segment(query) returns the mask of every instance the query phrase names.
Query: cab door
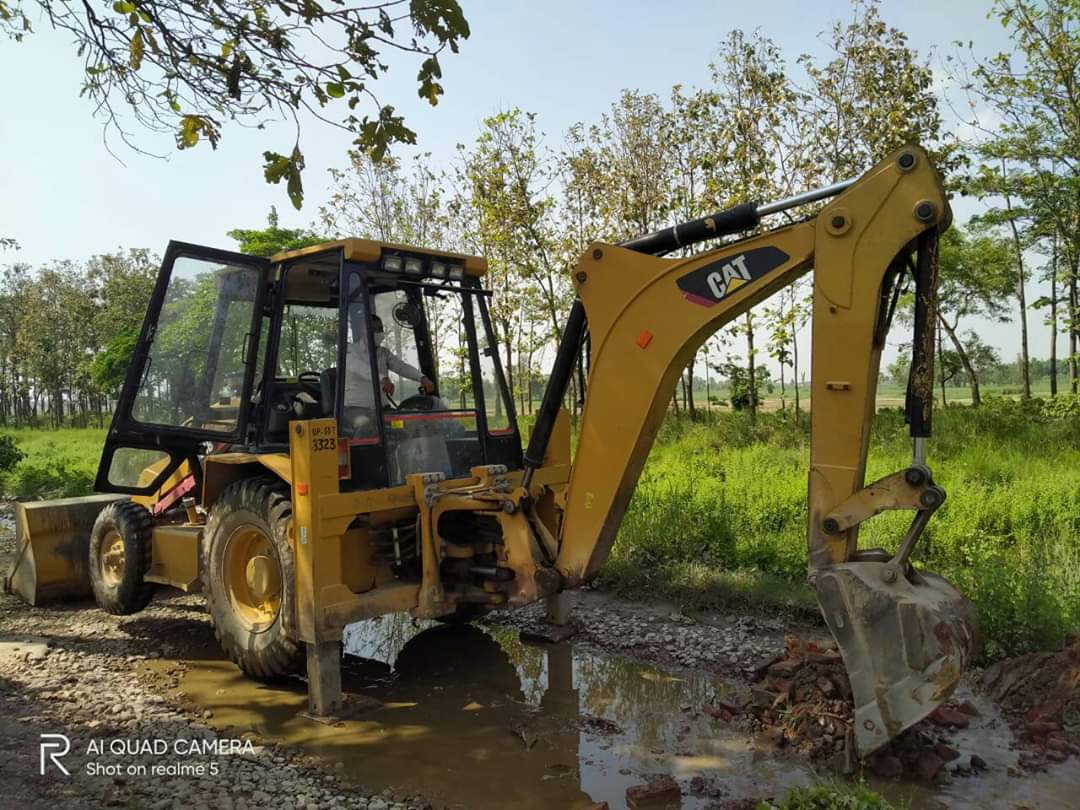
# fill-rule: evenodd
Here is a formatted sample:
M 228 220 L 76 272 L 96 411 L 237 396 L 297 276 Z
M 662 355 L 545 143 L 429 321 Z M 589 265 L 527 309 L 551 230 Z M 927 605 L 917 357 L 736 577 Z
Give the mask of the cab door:
M 202 477 L 198 459 L 205 445 L 237 444 L 245 441 L 250 409 L 260 326 L 270 264 L 268 259 L 178 242 L 169 243 L 103 450 L 95 486 L 96 491 L 150 495 L 186 461 L 190 490 Z

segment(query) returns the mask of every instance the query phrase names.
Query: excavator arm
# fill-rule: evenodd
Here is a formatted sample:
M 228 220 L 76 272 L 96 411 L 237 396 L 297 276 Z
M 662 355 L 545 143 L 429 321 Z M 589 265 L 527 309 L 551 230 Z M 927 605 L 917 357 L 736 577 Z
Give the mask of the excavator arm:
M 930 421 L 937 234 L 949 225 L 951 214 L 939 175 L 921 148 L 910 146 L 897 151 L 842 191 L 811 219 L 760 233 L 690 257 L 672 260 L 651 254 L 750 226 L 765 208 L 744 207 L 617 246 L 595 242 L 573 272 L 577 296 L 526 458 L 526 485 L 546 446 L 545 424 L 561 401 L 572 360 L 587 324 L 590 352 L 588 387 L 559 532 L 556 565 L 564 587 L 573 587 L 595 574 L 606 561 L 634 488 L 683 370 L 691 357 L 712 333 L 809 271 L 813 273 L 811 448 L 808 500 L 808 567 L 826 620 L 843 653 L 856 701 L 856 738 L 861 752 L 870 752 L 930 712 L 951 693 L 974 647 L 970 606 L 952 586 L 935 575 L 915 570 L 907 561 L 924 525 L 945 497 L 925 465 L 923 450 Z M 902 273 L 914 274 L 917 295 L 914 363 L 908 401 L 914 451 L 912 466 L 865 487 L 864 480 L 881 351 Z M 915 510 L 913 525 L 895 553 L 857 550 L 859 524 L 890 508 Z

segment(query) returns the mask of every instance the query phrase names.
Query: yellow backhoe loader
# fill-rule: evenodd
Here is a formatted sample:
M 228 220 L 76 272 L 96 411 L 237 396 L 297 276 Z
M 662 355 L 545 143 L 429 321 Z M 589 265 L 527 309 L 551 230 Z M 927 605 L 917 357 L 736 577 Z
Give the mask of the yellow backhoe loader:
M 174 242 L 169 245 L 102 454 L 94 499 L 20 505 L 17 524 L 19 551 L 8 585 L 33 604 L 44 597 L 92 591 L 102 609 L 123 615 L 145 608 L 157 584 L 202 591 L 220 644 L 246 674 L 265 679 L 307 670 L 311 712 L 333 715 L 342 701 L 339 667 L 345 625 L 399 610 L 421 617 L 467 620 L 493 608 L 520 606 L 580 586 L 602 567 L 683 367 L 711 333 L 804 274 L 813 271 L 812 430 L 808 512 L 809 574 L 852 681 L 858 750 L 869 753 L 929 713 L 951 693 L 974 649 L 971 606 L 948 582 L 911 564 L 911 554 L 930 517 L 945 499 L 925 463 L 925 438 L 930 433 L 938 235 L 952 219 L 940 178 L 923 150 L 909 145 L 857 179 L 766 205 L 747 204 L 617 245 L 593 243 L 571 273 L 576 295 L 525 452 L 492 329 L 483 258 L 351 238 L 263 259 Z M 911 466 L 870 484 L 864 478 L 880 355 L 898 295 L 910 279 L 916 296 L 912 367 L 907 410 L 914 445 Z M 857 548 L 859 525 L 880 512 L 912 510 L 912 527 L 893 550 Z M 816 216 L 730 241 L 694 256 L 663 258 L 682 247 L 754 230 L 763 216 L 828 199 Z M 569 418 L 562 404 L 574 373 L 586 384 L 576 452 L 571 458 Z

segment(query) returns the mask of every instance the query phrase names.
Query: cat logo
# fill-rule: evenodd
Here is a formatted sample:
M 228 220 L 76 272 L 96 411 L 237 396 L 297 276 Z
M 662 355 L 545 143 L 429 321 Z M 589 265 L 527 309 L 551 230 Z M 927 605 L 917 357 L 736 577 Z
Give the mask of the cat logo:
M 735 256 L 712 262 L 696 269 L 678 278 L 676 283 L 685 298 L 692 303 L 706 307 L 712 307 L 731 294 L 789 261 L 790 256 L 775 246 L 765 246 L 745 251 Z
M 721 299 L 728 293 L 751 279 L 745 260 L 745 255 L 740 254 L 722 267 L 720 270 L 711 272 L 706 279 L 710 289 L 716 299 Z

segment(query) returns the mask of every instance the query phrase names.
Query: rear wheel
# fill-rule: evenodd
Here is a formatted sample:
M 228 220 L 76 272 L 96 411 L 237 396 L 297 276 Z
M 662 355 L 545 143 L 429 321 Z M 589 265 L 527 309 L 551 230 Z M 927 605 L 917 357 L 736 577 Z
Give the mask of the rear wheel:
M 488 611 L 486 607 L 482 605 L 471 603 L 461 603 L 456 606 L 454 612 L 435 617 L 435 620 L 440 623 L 450 625 L 460 625 L 469 624 L 485 615 Z
M 275 478 L 260 477 L 236 482 L 226 488 L 212 508 L 203 537 L 201 552 L 202 584 L 215 633 L 225 653 L 249 676 L 265 679 L 295 673 L 301 669 L 301 647 L 291 636 L 294 588 L 293 557 L 287 535 L 292 513 L 287 487 Z
M 152 515 L 144 507 L 130 501 L 118 501 L 109 504 L 99 513 L 91 532 L 89 546 L 89 576 L 96 603 L 102 610 L 117 615 L 133 614 L 145 608 L 153 596 L 154 584 L 143 581 L 151 565 L 152 551 Z

